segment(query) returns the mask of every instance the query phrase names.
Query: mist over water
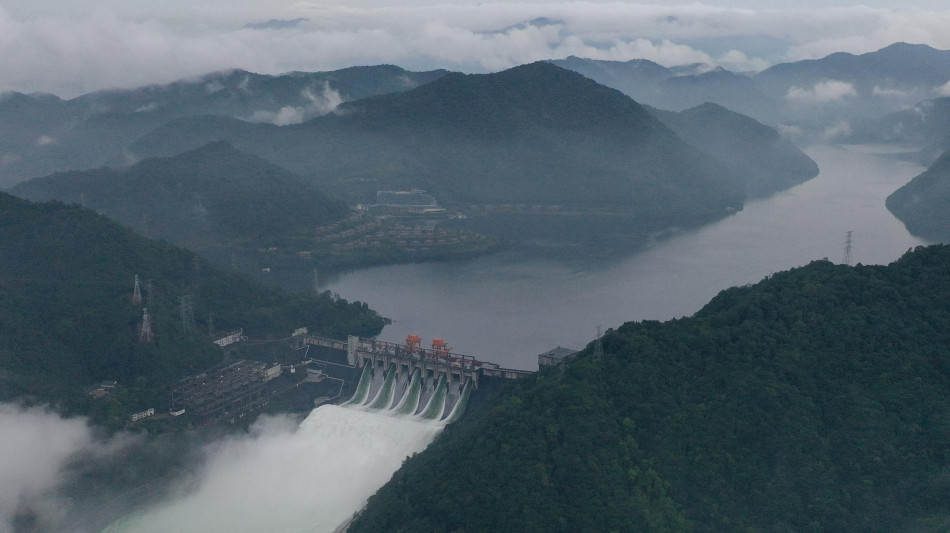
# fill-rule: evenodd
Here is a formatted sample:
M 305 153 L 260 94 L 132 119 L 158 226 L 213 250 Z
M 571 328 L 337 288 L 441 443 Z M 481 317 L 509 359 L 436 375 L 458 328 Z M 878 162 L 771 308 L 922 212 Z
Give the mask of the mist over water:
M 251 436 L 219 442 L 195 479 L 183 481 L 179 498 L 122 520 L 105 530 L 109 533 L 128 532 L 144 533 L 187 532 L 255 533 L 268 531 L 321 533 L 334 531 L 364 505 L 366 500 L 393 475 L 406 457 L 423 450 L 444 427 L 444 422 L 419 420 L 356 407 L 325 405 L 313 410 L 298 428 L 290 419 L 270 418 L 255 427 Z
M 346 298 L 365 301 L 394 322 L 379 335 L 382 340 L 400 342 L 410 333 L 447 339 L 454 351 L 515 368 L 536 369 L 536 355 L 556 346 L 581 348 L 595 337 L 597 327 L 616 327 L 628 320 L 663 320 L 693 314 L 724 288 L 758 282 L 767 275 L 824 258 L 842 262 L 847 232 L 853 231 L 852 263 L 887 264 L 923 241 L 912 236 L 885 208 L 886 197 L 924 170 L 919 166 L 885 154 L 877 147 L 842 147 L 818 146 L 806 150 L 822 170 L 817 178 L 768 198 L 748 202 L 741 212 L 708 226 L 674 236 L 626 258 L 603 261 L 577 257 L 564 261 L 542 259 L 520 250 L 459 263 L 399 265 L 344 274 L 325 287 Z

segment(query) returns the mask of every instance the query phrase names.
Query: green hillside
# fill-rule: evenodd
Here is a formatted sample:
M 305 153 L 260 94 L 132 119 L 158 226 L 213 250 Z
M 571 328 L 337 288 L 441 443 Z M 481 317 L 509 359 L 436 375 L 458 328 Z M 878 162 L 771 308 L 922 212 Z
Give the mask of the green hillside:
M 569 212 L 573 218 L 562 223 L 579 227 L 590 223 L 575 216 L 609 215 L 623 231 L 644 233 L 673 226 L 693 226 L 719 218 L 743 206 L 743 185 L 715 160 L 685 142 L 628 97 L 573 72 L 542 62 L 484 75 L 450 74 L 406 92 L 373 97 L 340 105 L 338 112 L 298 125 L 282 127 L 248 124 L 211 117 L 193 117 L 168 124 L 137 141 L 131 149 L 140 156 L 170 155 L 219 138 L 312 179 L 323 189 L 352 203 L 374 203 L 376 190 L 421 188 L 434 195 L 442 206 L 458 209 L 504 206 L 538 206 L 539 212 Z M 516 221 L 517 229 L 529 228 L 536 217 Z
M 944 152 L 927 170 L 893 193 L 886 199 L 886 206 L 894 215 L 904 223 L 910 233 L 933 242 L 950 243 L 950 152 Z
M 786 189 L 815 177 L 819 171 L 817 164 L 792 143 L 781 137 L 776 130 L 749 117 L 732 111 L 713 103 L 707 103 L 678 113 L 649 108 L 650 112 L 682 138 L 722 162 L 732 174 L 742 179 L 748 197 L 761 197 Z
M 285 293 L 215 269 L 191 252 L 160 242 L 148 240 L 88 209 L 56 203 L 35 204 L 0 193 L 0 401 L 20 400 L 50 403 L 67 412 L 91 413 L 97 416 L 117 416 L 164 397 L 164 387 L 171 381 L 221 362 L 222 352 L 208 337 L 211 312 L 217 332 L 242 328 L 250 338 L 286 337 L 298 326 L 335 337 L 350 334 L 371 335 L 379 332 L 386 321 L 364 304 L 331 298 L 328 294 L 313 296 Z M 116 380 L 131 389 L 127 404 L 114 406 L 112 414 L 95 411 L 83 388 L 103 380 Z M 181 322 L 180 297 L 192 295 L 195 327 L 187 332 Z M 141 344 L 139 331 L 145 306 L 153 318 L 154 343 Z M 142 282 L 143 302 L 132 304 L 133 279 L 137 274 Z
M 65 101 L 51 95 L 25 95 L 16 93 L 0 95 L 0 153 L 6 156 L 0 166 L 0 185 L 12 185 L 23 180 L 56 172 L 105 166 L 123 166 L 128 164 L 128 147 L 136 139 L 177 118 L 199 115 L 212 115 L 254 122 L 285 124 L 300 122 L 331 111 L 338 103 L 389 92 L 404 91 L 442 76 L 446 71 L 412 72 L 390 65 L 353 67 L 327 72 L 295 72 L 274 76 L 257 74 L 241 70 L 225 71 L 163 85 L 151 85 L 133 89 L 97 91 Z
M 705 532 L 764 531 L 946 531 L 950 521 L 950 315 L 950 247 L 920 248 L 888 266 L 842 266 L 823 261 L 772 276 L 756 285 L 725 290 L 693 317 L 666 322 L 628 323 L 604 334 L 600 359 L 589 348 L 573 362 L 511 385 L 493 404 L 451 427 L 425 452 L 409 459 L 373 499 L 348 531 L 518 532 L 689 531 Z
M 22 183 L 11 190 L 14 194 L 35 201 L 59 200 L 68 203 L 80 203 L 122 223 L 149 237 L 161 239 L 196 250 L 242 247 L 257 247 L 311 236 L 313 228 L 342 219 L 349 211 L 342 202 L 330 199 L 301 178 L 262 159 L 245 154 L 221 141 L 173 157 L 148 159 L 123 170 L 103 169 L 60 173 Z

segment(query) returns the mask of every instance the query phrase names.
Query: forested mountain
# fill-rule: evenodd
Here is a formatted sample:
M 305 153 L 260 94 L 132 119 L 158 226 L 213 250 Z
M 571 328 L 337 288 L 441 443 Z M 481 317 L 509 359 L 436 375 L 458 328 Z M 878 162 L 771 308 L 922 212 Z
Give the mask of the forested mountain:
M 944 152 L 927 170 L 893 193 L 886 199 L 886 206 L 894 215 L 904 223 L 910 233 L 933 242 L 950 243 L 950 152 Z
M 666 68 L 643 60 L 624 62 L 603 61 L 571 57 L 553 62 L 561 66 L 579 72 L 599 82 L 622 91 L 644 104 L 677 111 L 712 102 L 770 125 L 793 124 L 803 133 L 825 136 L 828 126 L 897 111 L 934 97 L 950 78 L 950 51 L 938 50 L 925 45 L 896 43 L 877 51 L 863 54 L 835 53 L 823 58 L 778 64 L 757 73 L 738 73 L 706 65 L 699 69 Z
M 260 158 L 242 153 L 224 142 L 216 142 L 183 154 L 167 158 L 150 158 L 120 171 L 108 168 L 60 173 L 22 183 L 10 190 L 14 194 L 35 201 L 56 200 L 84 205 L 126 225 L 146 236 L 164 240 L 211 255 L 238 249 L 254 249 L 300 239 L 311 240 L 314 228 L 343 218 L 349 211 L 342 202 L 329 199 L 305 180 Z
M 757 89 L 751 76 L 708 65 L 700 65 L 693 68 L 679 67 L 668 68 L 647 60 L 637 59 L 624 62 L 587 59 L 572 56 L 561 60 L 552 60 L 551 63 L 582 74 L 602 84 L 620 90 L 640 103 L 666 110 L 680 111 L 709 102 L 714 102 L 729 109 L 764 120 L 773 118 L 776 112 L 774 100 Z
M 742 179 L 748 196 L 753 197 L 763 196 L 786 189 L 815 177 L 819 171 L 817 164 L 789 141 L 781 137 L 775 129 L 760 123 L 751 118 L 724 108 L 716 104 L 707 103 L 678 113 L 649 108 L 650 112 L 682 138 L 722 162 L 732 174 Z
M 755 75 L 756 84 L 764 90 L 777 96 L 785 96 L 790 87 L 812 87 L 823 80 L 836 80 L 852 83 L 857 93 L 868 97 L 886 90 L 916 91 L 921 90 L 929 91 L 946 83 L 950 77 L 950 51 L 935 49 L 929 46 L 904 43 L 896 43 L 879 50 L 863 54 L 835 53 L 820 59 L 778 64 Z
M 378 94 L 407 90 L 443 76 L 446 71 L 412 72 L 390 65 L 379 65 L 313 73 L 294 72 L 278 76 L 261 75 L 239 70 L 208 74 L 200 78 L 127 90 L 111 90 L 95 92 L 66 101 L 51 95 L 6 94 L 0 97 L 0 185 L 11 185 L 19 181 L 60 171 L 92 168 L 103 165 L 124 166 L 134 160 L 128 152 L 128 145 L 139 137 L 176 118 L 198 115 L 217 115 L 248 121 L 283 125 L 297 123 L 332 111 L 339 103 Z
M 691 225 L 720 217 L 741 206 L 744 196 L 741 184 L 716 161 L 687 144 L 630 98 L 570 71 L 542 62 L 487 75 L 451 74 L 404 93 L 382 95 L 341 105 L 338 112 L 295 126 L 279 128 L 197 117 L 174 122 L 141 139 L 133 147 L 137 156 L 173 154 L 213 139 L 224 139 L 241 149 L 264 157 L 301 174 L 308 175 L 330 191 L 344 195 L 350 203 L 372 202 L 376 190 L 422 188 L 435 196 L 441 204 L 456 207 L 523 204 L 583 211 L 601 210 L 623 215 L 629 227 L 647 231 L 672 225 Z
M 950 97 L 939 98 L 926 100 L 906 109 L 881 116 L 874 116 L 855 121 L 850 141 L 861 143 L 889 143 L 912 147 L 922 147 L 922 159 L 928 166 L 945 150 L 950 149 Z
M 288 294 L 218 270 L 189 252 L 166 243 L 148 240 L 110 220 L 78 206 L 66 206 L 58 202 L 35 204 L 0 192 L 0 401 L 23 400 L 53 404 L 66 412 L 93 413 L 99 421 L 110 416 L 124 420 L 128 413 L 161 401 L 168 382 L 221 362 L 222 352 L 208 337 L 211 312 L 218 332 L 241 328 L 251 337 L 286 336 L 298 326 L 338 337 L 348 334 L 372 335 L 378 333 L 386 321 L 364 304 L 347 302 L 325 295 Z M 117 380 L 130 392 L 123 403 L 112 403 L 109 412 L 101 412 L 105 405 L 93 405 L 82 389 L 101 380 Z M 153 322 L 154 343 L 140 343 L 140 326 L 146 306 Z M 181 319 L 180 297 L 191 295 L 195 329 L 187 328 Z M 142 302 L 132 303 L 135 275 L 141 280 Z
M 837 531 L 945 531 L 950 519 L 950 394 L 950 246 L 920 248 L 888 266 L 845 266 L 823 261 L 772 276 L 755 285 L 725 290 L 693 317 L 665 322 L 630 322 L 603 335 L 601 358 L 591 346 L 572 361 L 511 384 L 494 403 L 452 426 L 423 453 L 410 458 L 370 502 L 348 531 L 565 531 Z

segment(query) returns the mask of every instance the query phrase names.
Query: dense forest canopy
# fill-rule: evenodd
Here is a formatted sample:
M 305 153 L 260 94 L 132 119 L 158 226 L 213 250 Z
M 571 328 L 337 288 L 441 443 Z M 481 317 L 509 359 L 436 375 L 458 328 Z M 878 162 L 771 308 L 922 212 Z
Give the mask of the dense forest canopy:
M 886 207 L 904 223 L 910 233 L 935 242 L 950 243 L 950 152 L 944 152 L 927 170 L 896 191 L 887 198 Z
M 755 285 L 725 290 L 693 317 L 665 322 L 629 322 L 602 337 L 603 357 L 597 358 L 590 347 L 573 361 L 511 385 L 494 403 L 452 427 L 424 453 L 412 458 L 370 502 L 349 531 L 895 531 L 944 531 L 950 521 L 950 355 L 950 246 L 920 248 L 888 266 L 844 266 L 822 261 L 775 275 Z
M 77 203 L 98 211 L 150 237 L 164 240 L 199 251 L 223 248 L 259 247 L 312 236 L 313 228 L 342 219 L 350 212 L 342 202 L 330 199 L 301 178 L 265 160 L 242 153 L 224 142 L 215 142 L 173 157 L 147 159 L 121 171 L 107 168 L 59 173 L 21 183 L 10 191 L 14 194 L 35 201 L 57 200 L 68 203 Z
M 114 380 L 137 389 L 140 400 L 155 400 L 169 382 L 221 362 L 222 352 L 209 338 L 209 323 L 211 313 L 218 332 L 241 328 L 251 338 L 286 337 L 298 326 L 331 336 L 372 335 L 379 332 L 386 321 L 362 302 L 351 303 L 328 295 L 289 294 L 214 268 L 193 253 L 162 242 L 151 241 L 87 209 L 56 203 L 35 204 L 0 193 L 0 399 L 47 402 L 70 412 L 87 413 L 92 407 L 82 389 L 101 380 Z M 139 343 L 144 307 L 153 318 L 154 343 Z M 183 327 L 180 297 L 191 296 L 194 328 Z M 142 303 L 132 304 L 135 275 L 141 282 Z

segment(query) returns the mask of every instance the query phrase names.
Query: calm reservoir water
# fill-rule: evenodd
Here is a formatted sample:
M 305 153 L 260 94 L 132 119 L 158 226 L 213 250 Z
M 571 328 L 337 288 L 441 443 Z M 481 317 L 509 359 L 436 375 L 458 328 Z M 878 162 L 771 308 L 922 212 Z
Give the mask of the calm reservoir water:
M 747 203 L 743 211 L 711 225 L 669 238 L 627 258 L 602 261 L 540 259 L 526 252 L 511 251 L 459 263 L 396 265 L 349 273 L 330 280 L 326 288 L 348 299 L 364 301 L 394 322 L 379 335 L 382 340 L 400 343 L 410 332 L 426 338 L 443 337 L 455 351 L 513 368 L 536 369 L 536 355 L 556 346 L 582 348 L 595 337 L 597 328 L 616 327 L 628 320 L 663 319 L 692 315 L 723 288 L 757 282 L 767 275 L 824 258 L 843 262 L 847 231 L 853 231 L 852 263 L 887 264 L 902 255 L 908 248 L 927 243 L 909 235 L 903 225 L 885 209 L 885 197 L 923 171 L 923 167 L 888 156 L 881 147 L 818 147 L 805 150 L 821 168 L 820 176 L 775 196 Z

